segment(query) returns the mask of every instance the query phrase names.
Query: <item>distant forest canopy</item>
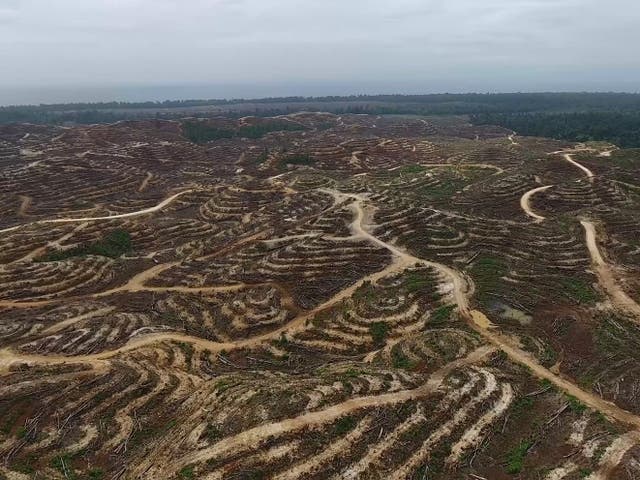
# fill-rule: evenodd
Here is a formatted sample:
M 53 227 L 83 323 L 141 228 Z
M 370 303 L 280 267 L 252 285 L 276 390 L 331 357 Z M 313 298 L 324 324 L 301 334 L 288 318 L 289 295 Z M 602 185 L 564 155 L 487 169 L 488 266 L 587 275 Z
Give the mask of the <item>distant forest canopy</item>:
M 366 113 L 377 114 L 394 113 L 428 115 L 543 112 L 576 112 L 595 111 L 618 112 L 640 111 L 640 94 L 616 93 L 511 93 L 507 94 L 441 94 L 419 95 L 366 95 L 311 97 L 288 97 L 253 99 L 211 100 L 188 100 L 132 103 L 122 102 L 61 104 L 0 107 L 0 123 L 15 122 L 48 123 L 102 123 L 131 118 L 162 118 L 175 116 L 174 110 L 184 116 L 185 110 L 205 116 L 227 114 L 231 116 L 238 115 L 257 114 L 261 116 L 298 111 L 302 109 L 329 111 L 337 113 Z M 209 112 L 205 107 L 213 107 Z
M 129 103 L 123 102 L 62 104 L 0 107 L 0 123 L 73 124 L 111 123 L 122 120 L 141 119 L 174 119 L 192 116 L 204 118 L 224 116 L 235 118 L 250 115 L 265 117 L 303 111 L 326 111 L 338 114 L 354 113 L 358 114 L 469 115 L 473 123 L 499 125 L 513 130 L 522 135 L 532 135 L 577 141 L 594 140 L 609 141 L 623 147 L 640 147 L 640 94 L 620 93 L 535 93 L 473 94 L 385 95 L 366 95 L 311 97 L 288 97 L 253 99 L 211 100 L 189 100 Z M 196 128 L 193 134 L 201 142 L 206 136 L 235 135 L 239 132 L 201 132 Z M 259 135 L 263 132 L 244 132 Z
M 476 125 L 498 125 L 516 131 L 519 135 L 545 137 L 579 142 L 594 141 L 607 141 L 623 148 L 635 148 L 640 147 L 640 112 L 586 112 L 582 113 L 491 113 L 473 115 L 470 120 Z

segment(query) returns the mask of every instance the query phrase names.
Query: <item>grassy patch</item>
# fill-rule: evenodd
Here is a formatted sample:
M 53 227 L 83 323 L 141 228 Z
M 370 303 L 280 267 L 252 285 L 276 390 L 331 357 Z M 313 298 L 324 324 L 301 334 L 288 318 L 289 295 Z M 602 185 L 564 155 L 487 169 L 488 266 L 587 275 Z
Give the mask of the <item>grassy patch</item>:
M 215 388 L 218 393 L 222 393 L 227 390 L 233 386 L 233 383 L 227 380 L 220 380 L 215 383 Z
M 521 441 L 518 446 L 517 446 L 507 453 L 507 464 L 506 469 L 507 473 L 512 474 L 517 474 L 521 472 L 523 468 L 525 458 L 529 449 L 530 449 L 533 444 L 531 441 L 527 440 L 525 441 Z
M 393 349 L 392 354 L 392 361 L 394 368 L 409 370 L 415 367 L 414 363 L 399 349 Z
M 350 416 L 346 416 L 339 419 L 335 422 L 334 431 L 336 435 L 343 435 L 355 428 L 356 424 L 356 419 Z
M 418 193 L 433 200 L 440 201 L 447 200 L 454 196 L 457 192 L 462 190 L 468 185 L 481 178 L 487 174 L 487 169 L 451 165 L 453 167 L 439 171 L 438 176 L 439 182 L 436 184 L 422 187 Z
M 13 462 L 11 466 L 11 469 L 18 472 L 29 475 L 35 473 L 35 466 L 37 459 L 32 453 L 24 458 Z
M 71 466 L 71 459 L 69 455 L 55 456 L 51 462 L 51 466 L 60 472 L 66 479 L 73 480 L 77 479 L 77 476 Z
M 389 325 L 384 322 L 375 322 L 370 325 L 369 330 L 374 343 L 374 344 L 379 346 L 383 344 L 387 336 L 389 329 Z
M 507 265 L 500 259 L 488 256 L 480 256 L 473 264 L 470 270 L 470 273 L 477 287 L 477 298 L 481 303 L 485 303 L 491 300 L 489 294 L 498 290 L 500 285 L 500 279 L 507 274 L 508 270 Z
M 585 304 L 589 305 L 595 303 L 599 298 L 597 292 L 593 290 L 593 288 L 580 279 L 576 278 L 567 278 L 562 280 L 562 286 L 563 286 L 565 295 L 574 300 L 580 304 Z
M 313 165 L 315 161 L 311 155 L 307 154 L 291 154 L 284 157 L 281 162 L 283 164 L 300 165 L 304 165 L 308 166 Z
M 130 234 L 124 230 L 118 229 L 108 233 L 99 241 L 70 249 L 51 253 L 37 259 L 36 261 L 46 262 L 59 261 L 74 257 L 90 255 L 100 256 L 112 258 L 117 258 L 132 250 L 132 243 Z
M 214 441 L 218 439 L 222 436 L 222 434 L 220 430 L 216 425 L 209 423 L 208 423 L 203 433 L 203 434 L 206 439 L 210 441 Z
M 456 310 L 456 305 L 445 305 L 438 308 L 431 314 L 429 323 L 434 324 L 439 324 L 444 323 L 450 320 L 452 313 Z
M 417 271 L 415 272 L 411 272 L 405 276 L 404 287 L 411 293 L 415 293 L 423 290 L 429 288 L 429 289 L 433 288 L 435 284 L 433 280 L 427 271 Z
M 529 412 L 533 408 L 534 404 L 534 399 L 531 397 L 520 397 L 514 404 L 512 408 L 514 417 L 516 418 L 520 418 Z
M 195 351 L 194 347 L 190 343 L 182 342 L 178 342 L 177 344 L 178 346 L 185 356 L 185 360 L 187 365 L 190 365 Z
M 195 478 L 194 467 L 192 466 L 186 466 L 181 469 L 179 473 L 179 477 L 182 479 L 193 479 Z
M 567 400 L 569 404 L 570 409 L 575 413 L 580 414 L 584 412 L 587 408 L 584 404 L 579 401 L 576 397 L 570 395 L 566 395 Z
M 247 125 L 236 128 L 223 128 L 210 125 L 206 122 L 194 121 L 188 121 L 183 124 L 183 133 L 189 140 L 195 143 L 201 144 L 216 140 L 242 137 L 255 139 L 260 138 L 270 132 L 283 131 L 297 131 L 306 129 L 303 125 L 285 121 L 272 121 L 262 122 L 255 125 Z
M 399 173 L 402 175 L 413 175 L 418 174 L 423 172 L 427 169 L 426 168 L 420 165 L 414 164 L 415 165 L 410 165 L 404 166 L 399 169 Z
M 90 470 L 87 474 L 88 479 L 93 480 L 100 480 L 104 478 L 104 472 L 103 470 L 99 468 L 95 468 L 95 469 Z
M 361 370 L 353 368 L 349 368 L 349 369 L 342 373 L 343 378 L 348 379 L 352 379 L 357 378 L 363 373 Z

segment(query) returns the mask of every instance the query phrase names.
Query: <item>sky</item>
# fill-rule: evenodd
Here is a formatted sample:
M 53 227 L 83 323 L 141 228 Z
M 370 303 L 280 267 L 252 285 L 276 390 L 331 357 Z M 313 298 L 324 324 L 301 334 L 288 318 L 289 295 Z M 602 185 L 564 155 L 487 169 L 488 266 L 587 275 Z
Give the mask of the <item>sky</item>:
M 634 0 L 115 0 L 0 0 L 0 104 L 79 100 L 254 97 L 272 95 L 314 95 L 364 93 L 402 93 L 522 91 L 640 91 L 640 2 Z

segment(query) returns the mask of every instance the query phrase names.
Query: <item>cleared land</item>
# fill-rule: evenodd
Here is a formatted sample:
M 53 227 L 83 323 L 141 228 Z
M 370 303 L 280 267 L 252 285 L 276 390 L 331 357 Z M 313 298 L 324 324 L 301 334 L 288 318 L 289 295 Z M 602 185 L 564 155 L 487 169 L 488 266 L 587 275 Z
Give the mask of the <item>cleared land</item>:
M 640 236 L 640 153 L 603 144 L 578 144 L 515 135 L 510 129 L 471 125 L 462 117 L 417 117 L 301 113 L 271 118 L 160 120 L 73 127 L 0 125 L 0 478 L 22 479 L 499 479 L 632 479 L 640 477 Z

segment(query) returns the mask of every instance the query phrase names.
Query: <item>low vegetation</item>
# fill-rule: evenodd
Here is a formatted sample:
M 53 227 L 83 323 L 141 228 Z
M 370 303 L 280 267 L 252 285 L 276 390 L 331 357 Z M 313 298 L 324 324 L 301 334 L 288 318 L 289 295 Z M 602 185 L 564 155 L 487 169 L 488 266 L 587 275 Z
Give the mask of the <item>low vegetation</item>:
M 130 234 L 123 230 L 113 230 L 105 235 L 101 240 L 91 243 L 65 250 L 49 253 L 37 259 L 38 261 L 47 262 L 62 261 L 74 257 L 78 257 L 90 255 L 107 257 L 112 258 L 117 258 L 131 251 L 133 246 Z

